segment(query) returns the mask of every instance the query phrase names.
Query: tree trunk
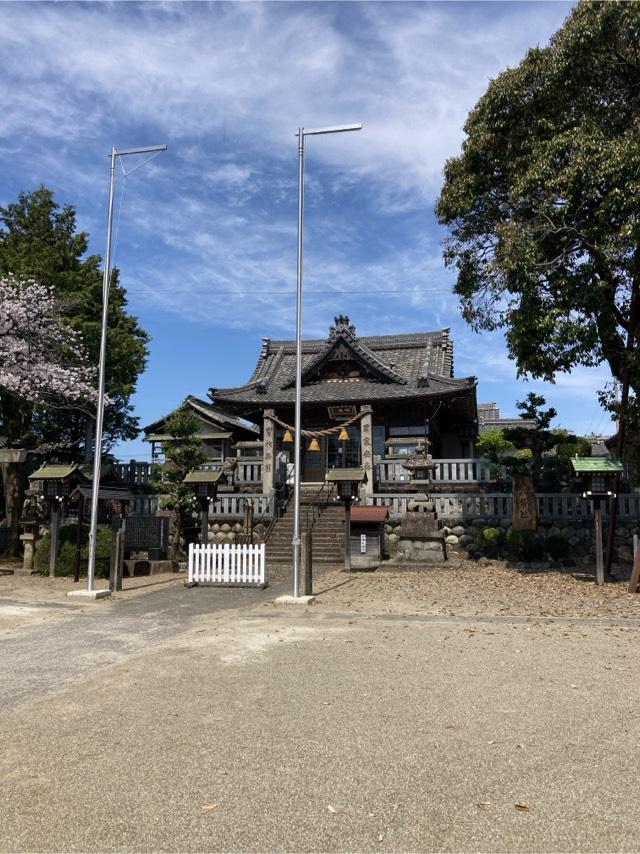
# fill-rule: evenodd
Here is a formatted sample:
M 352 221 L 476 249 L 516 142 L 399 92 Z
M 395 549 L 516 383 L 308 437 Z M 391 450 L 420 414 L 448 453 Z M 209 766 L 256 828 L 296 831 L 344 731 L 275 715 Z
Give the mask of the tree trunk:
M 173 524 L 173 537 L 168 556 L 170 560 L 180 560 L 181 554 L 181 542 L 184 526 L 184 520 L 179 510 L 174 511 Z
M 10 530 L 9 555 L 17 558 L 20 554 L 20 529 L 19 525 L 26 486 L 26 464 L 21 462 L 2 463 L 2 472 L 6 506 L 7 525 Z

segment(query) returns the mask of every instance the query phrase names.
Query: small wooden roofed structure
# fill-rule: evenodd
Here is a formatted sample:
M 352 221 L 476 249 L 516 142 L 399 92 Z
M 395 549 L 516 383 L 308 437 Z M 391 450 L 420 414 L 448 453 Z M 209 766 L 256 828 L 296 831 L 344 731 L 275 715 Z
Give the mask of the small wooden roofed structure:
M 75 463 L 55 464 L 46 463 L 28 476 L 32 489 L 39 490 L 44 497 L 57 497 L 68 496 L 77 483 L 89 481 L 89 477 L 83 472 L 81 467 Z
M 576 474 L 613 474 L 624 471 L 624 466 L 620 460 L 612 457 L 607 458 L 599 457 L 571 457 L 572 466 Z
M 351 568 L 360 569 L 375 569 L 382 562 L 384 555 L 384 524 L 389 515 L 389 508 L 385 506 L 355 505 L 351 508 L 350 523 L 350 562 Z
M 223 461 L 228 457 L 231 446 L 238 440 L 254 440 L 258 438 L 259 430 L 255 425 L 248 423 L 241 418 L 212 403 L 208 403 L 190 395 L 180 405 L 163 417 L 143 428 L 144 440 L 151 442 L 153 458 L 156 454 L 156 445 L 174 439 L 165 428 L 166 421 L 182 408 L 187 408 L 198 422 L 198 435 L 202 442 L 203 450 L 208 458 Z
M 101 485 L 98 491 L 98 500 L 125 502 L 127 503 L 134 500 L 134 495 L 127 487 Z M 77 498 L 81 498 L 86 501 L 90 500 L 92 495 L 92 484 L 79 483 L 71 493 L 69 497 L 72 500 Z
M 351 514 L 352 522 L 375 523 L 384 523 L 389 517 L 389 507 L 386 505 L 380 505 L 376 506 L 370 505 L 354 505 L 351 509 Z
M 343 467 L 345 468 L 334 468 L 327 472 L 325 476 L 326 481 L 339 483 L 344 482 L 360 483 L 365 482 L 367 477 L 365 469 L 361 467 L 353 468 Z

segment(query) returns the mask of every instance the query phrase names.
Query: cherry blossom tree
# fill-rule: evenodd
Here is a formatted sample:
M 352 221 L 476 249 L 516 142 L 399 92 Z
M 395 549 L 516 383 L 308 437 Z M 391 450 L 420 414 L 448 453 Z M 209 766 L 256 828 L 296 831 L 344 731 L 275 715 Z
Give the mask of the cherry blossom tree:
M 29 406 L 34 414 L 49 407 L 78 406 L 96 399 L 94 371 L 87 366 L 87 359 L 80 336 L 61 319 L 52 289 L 33 281 L 9 275 L 0 279 L 0 424 L 4 435 L 0 435 L 0 446 L 12 447 L 12 437 L 19 437 L 18 446 L 24 444 L 24 433 L 15 426 L 24 426 L 23 414 L 25 405 Z M 11 531 L 10 553 L 17 554 L 19 529 L 18 522 L 25 479 L 24 465 L 9 458 L 1 464 L 8 525 Z
M 44 404 L 56 399 L 71 401 L 87 401 L 95 398 L 94 371 L 86 367 L 86 358 L 80 336 L 60 319 L 52 290 L 31 280 L 22 280 L 8 276 L 0 279 L 0 390 L 8 395 L 27 402 Z

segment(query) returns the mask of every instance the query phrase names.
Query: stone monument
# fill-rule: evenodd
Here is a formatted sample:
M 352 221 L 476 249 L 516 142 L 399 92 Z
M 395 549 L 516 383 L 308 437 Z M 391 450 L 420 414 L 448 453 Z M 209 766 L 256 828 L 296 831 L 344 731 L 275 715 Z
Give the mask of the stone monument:
M 417 492 L 408 503 L 406 512 L 402 520 L 399 535 L 398 556 L 410 561 L 429 563 L 439 563 L 447 559 L 445 537 L 439 523 L 432 498 L 425 492 Z M 431 472 L 435 466 L 428 451 L 428 440 L 418 442 L 415 455 L 409 457 L 402 463 L 403 467 L 411 473 L 411 483 L 425 487 L 429 486 Z

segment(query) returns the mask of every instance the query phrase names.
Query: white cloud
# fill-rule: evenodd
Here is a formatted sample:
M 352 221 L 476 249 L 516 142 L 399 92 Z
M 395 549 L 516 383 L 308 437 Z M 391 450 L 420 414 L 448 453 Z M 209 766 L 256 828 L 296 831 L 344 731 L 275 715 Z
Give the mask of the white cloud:
M 459 148 L 465 116 L 492 76 L 506 64 L 517 61 L 529 45 L 545 40 L 566 14 L 566 4 L 519 4 L 518 14 L 504 5 L 440 4 L 176 4 L 172 6 L 149 4 L 5 4 L 1 6 L 3 69 L 1 130 L 4 135 L 27 134 L 68 141 L 87 141 L 120 123 L 151 128 L 192 152 L 195 138 L 211 135 L 232 137 L 246 153 L 265 152 L 275 158 L 289 157 L 295 144 L 293 133 L 299 121 L 316 124 L 363 120 L 366 130 L 355 139 L 349 136 L 313 140 L 309 156 L 374 183 L 381 204 L 398 211 L 432 198 L 438 188 L 443 162 Z M 228 182 L 234 166 L 222 167 L 221 179 Z

